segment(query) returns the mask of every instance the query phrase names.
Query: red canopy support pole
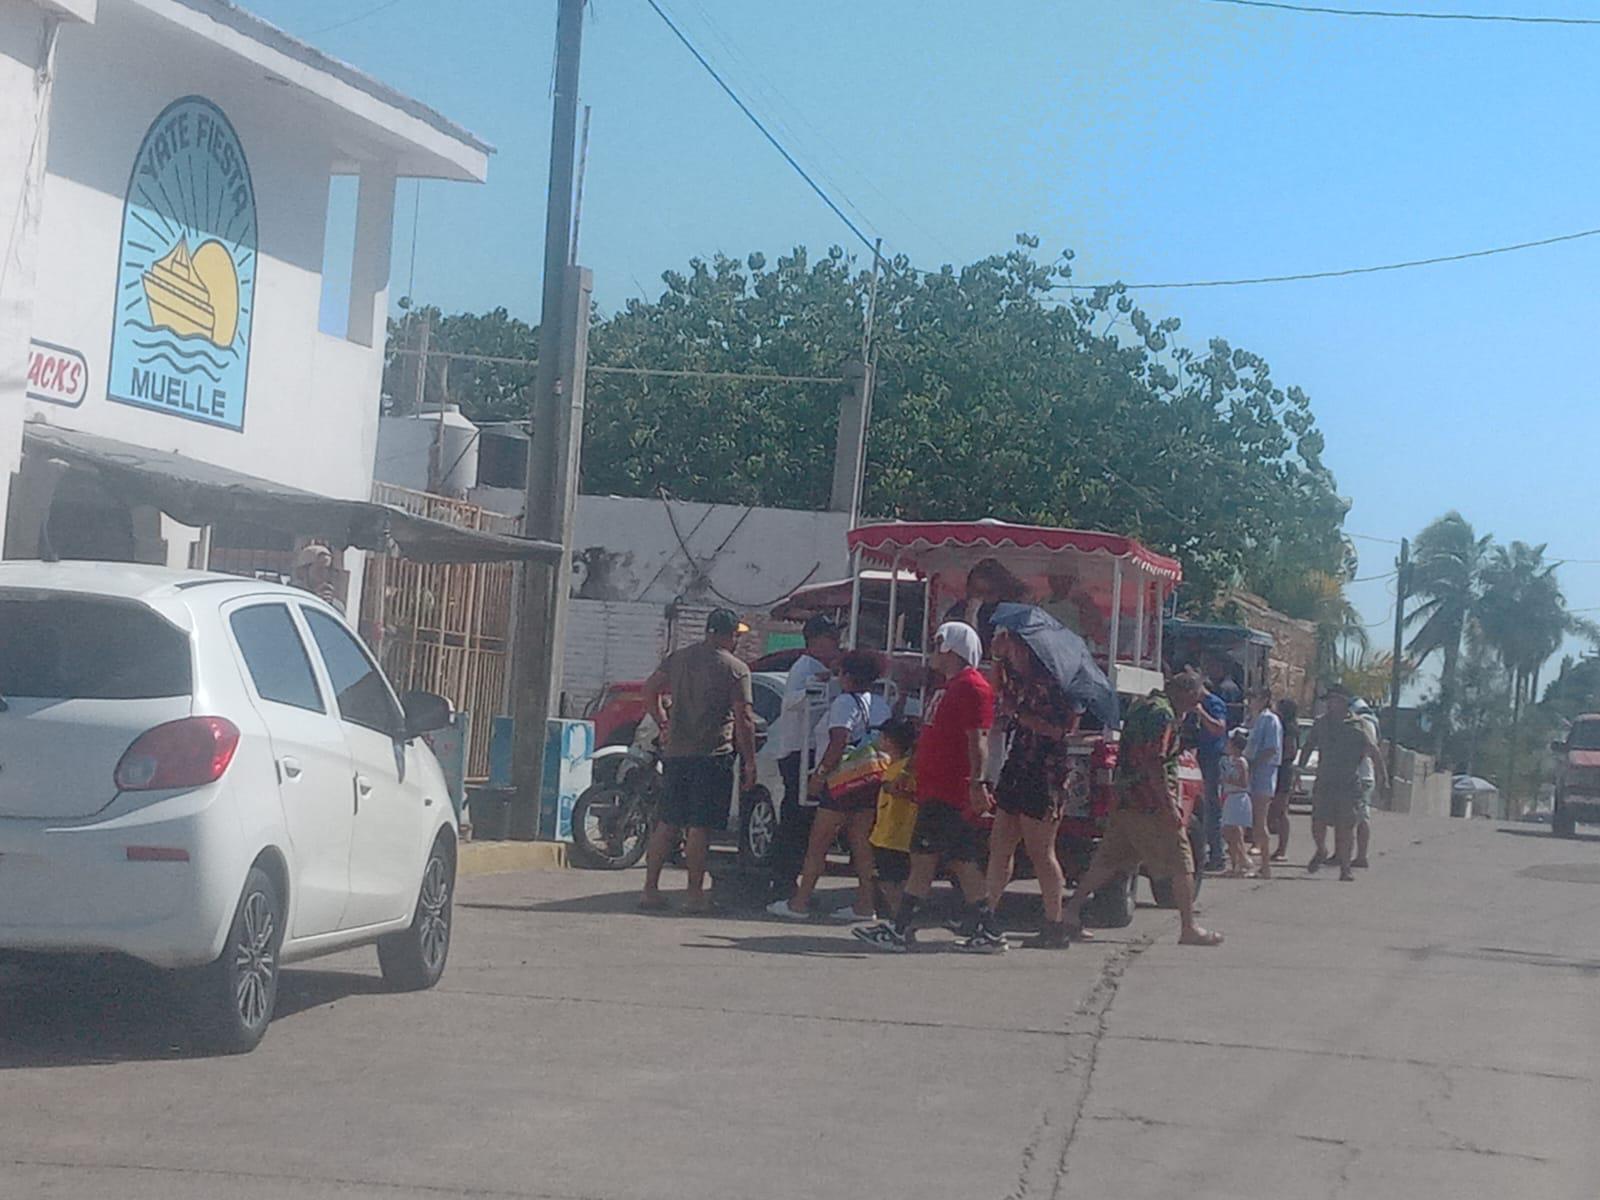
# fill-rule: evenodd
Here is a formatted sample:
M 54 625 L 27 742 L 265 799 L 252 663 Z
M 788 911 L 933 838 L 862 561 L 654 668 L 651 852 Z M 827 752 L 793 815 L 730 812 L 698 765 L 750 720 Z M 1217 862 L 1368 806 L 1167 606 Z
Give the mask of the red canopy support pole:
M 852 650 L 859 646 L 859 621 L 861 594 L 862 551 L 859 546 L 852 552 L 852 587 L 849 626 L 849 645 Z
M 1149 582 L 1145 577 L 1142 567 L 1137 573 L 1138 579 L 1138 592 L 1136 610 L 1135 663 L 1138 667 L 1144 667 L 1146 663 L 1147 635 L 1146 614 L 1147 594 L 1149 590 Z
M 898 613 L 897 595 L 899 567 L 901 555 L 898 551 L 892 561 L 891 567 L 889 589 L 888 622 L 885 640 L 885 652 L 892 655 L 896 639 L 896 624 Z
M 1117 670 L 1120 642 L 1121 604 L 1122 590 L 1122 564 L 1120 558 L 1114 558 L 1112 565 L 1111 613 L 1109 631 L 1108 676 L 1115 690 L 1117 682 Z

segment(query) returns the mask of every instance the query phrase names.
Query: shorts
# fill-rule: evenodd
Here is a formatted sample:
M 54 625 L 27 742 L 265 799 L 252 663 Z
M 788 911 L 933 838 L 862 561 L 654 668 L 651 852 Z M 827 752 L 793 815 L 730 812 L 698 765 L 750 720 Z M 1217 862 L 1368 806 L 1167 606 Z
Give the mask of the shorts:
M 963 812 L 949 805 L 933 801 L 920 802 L 910 844 L 911 854 L 935 855 L 947 862 L 978 862 L 981 856 L 981 831 Z
M 1232 826 L 1246 828 L 1253 826 L 1253 805 L 1251 795 L 1243 792 L 1236 792 L 1227 796 L 1222 806 L 1221 824 L 1225 827 Z
M 1277 763 L 1268 763 L 1255 766 L 1251 771 L 1250 791 L 1253 796 L 1272 796 L 1276 792 L 1279 768 Z
M 1370 782 L 1362 781 L 1361 792 L 1357 805 L 1357 822 L 1370 821 L 1373 797 L 1376 791 L 1376 780 Z
M 837 797 L 826 786 L 817 801 L 818 807 L 823 810 L 846 814 L 876 811 L 879 787 L 874 784 L 869 787 L 858 787 Z
M 1110 816 L 1107 827 L 1093 860 L 1093 867 L 1107 867 L 1119 873 L 1131 874 L 1142 866 L 1152 879 L 1161 880 L 1194 873 L 1194 864 L 1187 831 L 1180 825 L 1174 825 L 1171 818 L 1160 814 L 1118 810 Z
M 675 828 L 720 829 L 727 825 L 733 790 L 736 755 L 670 757 L 663 759 L 664 784 L 660 807 L 660 821 Z
M 876 879 L 882 883 L 901 884 L 908 880 L 910 871 L 910 856 L 908 852 L 881 848 L 874 845 L 873 852 Z
M 1313 798 L 1313 820 L 1318 823 L 1332 826 L 1338 829 L 1354 827 L 1361 820 L 1362 800 L 1359 792 L 1329 792 L 1316 793 Z
M 1014 753 L 1007 756 L 1001 770 L 995 792 L 996 805 L 1001 811 L 1042 821 L 1059 821 L 1062 815 L 1062 799 L 1059 789 L 1052 786 L 1051 773 L 1046 764 L 1047 755 L 1035 751 L 1031 753 Z
M 1276 783 L 1275 796 L 1286 803 L 1291 795 L 1297 775 L 1297 767 L 1291 762 L 1285 762 L 1279 766 Z

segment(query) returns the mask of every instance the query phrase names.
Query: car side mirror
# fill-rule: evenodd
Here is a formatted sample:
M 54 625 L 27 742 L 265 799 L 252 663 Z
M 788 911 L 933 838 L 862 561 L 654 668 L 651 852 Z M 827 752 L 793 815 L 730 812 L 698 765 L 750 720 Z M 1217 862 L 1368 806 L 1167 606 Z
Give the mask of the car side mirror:
M 453 709 L 451 703 L 442 696 L 427 691 L 407 691 L 401 698 L 404 720 L 403 737 L 407 740 L 448 727 L 453 719 Z
M 1557 739 L 1550 742 L 1550 750 L 1557 754 L 1564 754 L 1567 749 L 1567 745 L 1566 741 Z

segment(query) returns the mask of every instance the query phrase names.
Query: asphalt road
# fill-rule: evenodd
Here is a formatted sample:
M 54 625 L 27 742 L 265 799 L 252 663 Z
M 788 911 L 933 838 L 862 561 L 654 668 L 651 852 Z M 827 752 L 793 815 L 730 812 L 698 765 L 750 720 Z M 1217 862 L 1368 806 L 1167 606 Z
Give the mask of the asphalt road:
M 1375 866 L 1352 885 L 1294 868 L 1270 883 L 1207 881 L 1205 918 L 1229 935 L 1218 951 L 1177 948 L 1172 915 L 1143 907 L 1133 927 L 1094 946 L 975 959 L 947 952 L 942 933 L 919 956 L 867 956 L 842 929 L 795 927 L 763 919 L 651 917 L 630 911 L 639 876 L 533 871 L 464 882 L 453 962 L 442 987 L 428 995 L 385 995 L 371 954 L 350 955 L 286 974 L 281 1016 L 255 1055 L 229 1059 L 192 1056 L 159 991 L 138 975 L 0 973 L 0 1196 L 168 1200 L 498 1196 L 571 1200 L 811 1198 L 1220 1197 L 1590 1198 L 1600 1193 L 1600 837 L 1562 843 L 1542 830 L 1379 816 Z

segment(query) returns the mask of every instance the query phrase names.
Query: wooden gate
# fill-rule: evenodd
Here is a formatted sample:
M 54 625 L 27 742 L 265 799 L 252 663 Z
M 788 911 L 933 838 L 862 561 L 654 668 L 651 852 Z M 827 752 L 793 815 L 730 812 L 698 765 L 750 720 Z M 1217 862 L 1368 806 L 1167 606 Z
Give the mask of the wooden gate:
M 369 554 L 362 594 L 362 629 L 398 690 L 416 689 L 438 693 L 472 716 L 465 775 L 475 783 L 487 778 L 491 718 L 508 712 L 510 628 L 514 593 L 514 567 L 507 563 L 425 564 L 398 557 Z M 373 500 L 468 529 L 514 534 L 520 532 L 520 520 L 467 502 L 380 483 L 374 485 Z

